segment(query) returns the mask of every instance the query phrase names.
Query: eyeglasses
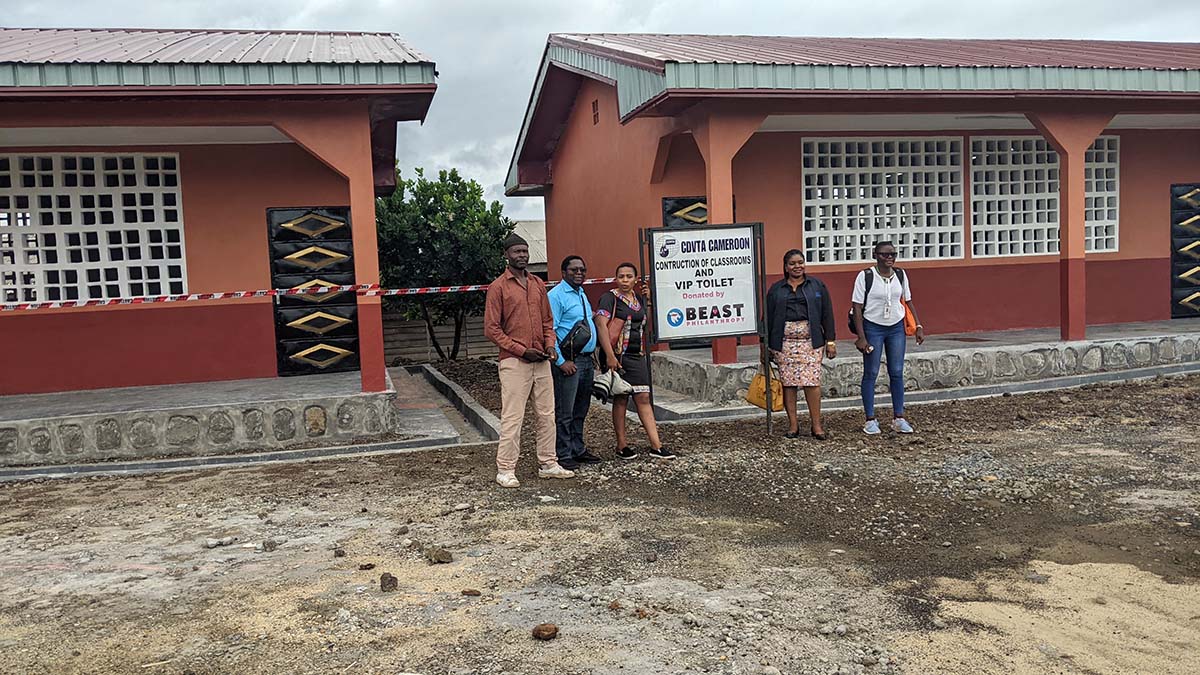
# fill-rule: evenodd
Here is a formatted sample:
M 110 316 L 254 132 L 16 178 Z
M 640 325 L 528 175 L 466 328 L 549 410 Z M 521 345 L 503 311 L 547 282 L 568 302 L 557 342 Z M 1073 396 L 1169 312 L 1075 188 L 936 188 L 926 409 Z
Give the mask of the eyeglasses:
M 888 258 L 897 258 L 897 252 L 880 252 L 875 254 L 877 257 Z
M 568 272 L 577 273 L 585 273 L 588 269 L 585 267 L 569 267 L 565 270 Z

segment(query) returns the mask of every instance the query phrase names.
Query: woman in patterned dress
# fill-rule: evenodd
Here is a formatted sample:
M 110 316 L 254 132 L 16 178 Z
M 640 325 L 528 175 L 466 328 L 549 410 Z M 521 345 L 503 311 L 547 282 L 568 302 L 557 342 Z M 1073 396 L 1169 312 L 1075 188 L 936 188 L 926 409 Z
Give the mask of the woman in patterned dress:
M 831 299 L 824 283 L 806 274 L 804 253 L 793 248 L 784 255 L 784 278 L 771 287 L 766 295 L 768 345 L 778 368 L 783 391 L 784 407 L 790 424 L 785 438 L 796 438 L 800 436 L 797 409 L 799 387 L 803 389 L 810 416 L 810 432 L 819 441 L 827 438 L 821 419 L 821 377 L 823 357 L 836 358 L 834 315 Z
M 677 455 L 663 447 L 658 432 L 650 399 L 650 375 L 643 343 L 643 329 L 646 318 L 646 306 L 643 298 L 636 288 L 638 272 L 633 263 L 623 263 L 616 268 L 616 288 L 603 294 L 599 300 L 594 314 L 599 346 L 604 351 L 602 370 L 615 369 L 625 381 L 632 386 L 634 403 L 651 447 L 649 454 L 652 458 L 668 460 L 675 459 Z M 626 417 L 629 396 L 614 396 L 612 410 L 618 457 L 622 459 L 635 459 L 639 453 L 627 446 Z

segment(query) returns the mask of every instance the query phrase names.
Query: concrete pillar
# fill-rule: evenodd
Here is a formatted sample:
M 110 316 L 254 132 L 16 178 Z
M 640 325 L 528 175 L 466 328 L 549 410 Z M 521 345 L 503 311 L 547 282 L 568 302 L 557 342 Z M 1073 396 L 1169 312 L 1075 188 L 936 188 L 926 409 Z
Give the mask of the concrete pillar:
M 352 109 L 336 116 L 304 117 L 289 118 L 282 115 L 274 121 L 275 126 L 318 159 L 346 178 L 348 183 L 356 284 L 379 284 L 379 266 L 375 211 L 375 201 L 369 118 L 365 104 L 360 109 Z M 361 389 L 365 392 L 377 392 L 387 390 L 383 333 L 381 298 L 360 296 L 357 300 Z
M 1086 339 L 1085 196 L 1085 158 L 1087 150 L 1113 119 L 1113 113 L 1097 112 L 1077 113 L 1044 112 L 1027 114 L 1028 118 L 1059 155 L 1060 301 L 1060 319 L 1061 339 L 1065 341 Z
M 732 161 L 740 149 L 766 119 L 766 114 L 702 110 L 688 113 L 683 121 L 689 127 L 706 165 L 706 196 L 708 207 L 708 223 L 713 224 L 730 224 L 734 222 Z M 737 362 L 737 338 L 720 338 L 712 341 L 712 357 L 714 365 Z

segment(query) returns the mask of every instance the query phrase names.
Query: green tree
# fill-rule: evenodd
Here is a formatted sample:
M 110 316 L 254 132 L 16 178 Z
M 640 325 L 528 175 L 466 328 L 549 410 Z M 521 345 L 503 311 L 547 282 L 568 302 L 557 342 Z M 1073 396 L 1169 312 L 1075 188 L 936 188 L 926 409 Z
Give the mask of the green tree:
M 415 179 L 403 180 L 397 171 L 397 187 L 393 194 L 376 200 L 381 283 L 390 288 L 480 284 L 490 283 L 504 270 L 503 241 L 513 230 L 513 222 L 505 217 L 498 201 L 487 203 L 483 197 L 483 189 L 475 180 L 465 179 L 456 170 L 440 171 L 437 180 L 426 179 L 423 169 L 417 168 Z M 465 317 L 483 312 L 484 292 L 398 296 L 391 303 L 410 319 L 423 318 L 430 339 L 440 359 L 458 359 Z M 454 326 L 453 344 L 448 355 L 435 334 L 434 326 L 451 321 Z

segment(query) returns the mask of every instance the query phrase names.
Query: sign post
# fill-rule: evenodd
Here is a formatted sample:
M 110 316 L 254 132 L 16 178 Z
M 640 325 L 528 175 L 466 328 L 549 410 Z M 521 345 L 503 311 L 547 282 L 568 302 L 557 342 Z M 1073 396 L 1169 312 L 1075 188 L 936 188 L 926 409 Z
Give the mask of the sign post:
M 642 252 L 648 262 L 654 341 L 659 342 L 725 337 L 764 336 L 765 323 L 760 301 L 764 283 L 762 223 L 740 223 L 725 225 L 700 225 L 693 227 L 647 228 L 641 232 Z M 767 382 L 767 419 L 770 432 L 772 406 L 769 365 L 766 361 L 765 351 L 761 351 Z
M 760 349 L 760 364 L 765 377 L 766 425 L 766 430 L 769 437 L 773 433 L 772 424 L 773 398 L 772 377 L 773 373 L 771 368 L 767 330 L 765 297 L 763 295 L 766 291 L 766 272 L 765 243 L 760 224 L 757 240 L 757 271 L 759 282 L 760 292 L 756 294 L 756 299 L 761 299 L 759 310 L 759 328 L 758 333 Z

